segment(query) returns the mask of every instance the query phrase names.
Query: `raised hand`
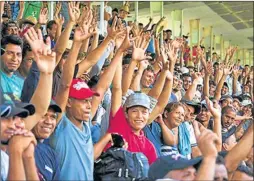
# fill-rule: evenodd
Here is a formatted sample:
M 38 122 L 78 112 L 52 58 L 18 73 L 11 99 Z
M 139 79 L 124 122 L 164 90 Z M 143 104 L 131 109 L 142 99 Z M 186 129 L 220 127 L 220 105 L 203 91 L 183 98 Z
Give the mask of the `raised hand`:
M 141 61 L 147 59 L 145 60 L 150 59 L 152 58 L 150 56 L 146 56 L 145 53 L 147 47 L 149 43 L 151 35 L 149 34 L 151 33 L 143 33 L 141 37 L 140 36 L 138 40 L 137 38 L 134 44 L 133 43 L 133 48 L 132 59 L 137 61 Z
M 159 114 L 159 116 L 154 120 L 161 125 L 165 125 L 165 122 L 164 122 L 161 114 Z
M 241 72 L 239 71 L 239 67 L 238 66 L 234 66 L 232 71 L 233 75 L 234 78 L 238 78 L 240 76 Z
M 35 56 L 35 58 L 34 59 L 41 73 L 48 73 L 48 74 L 53 72 L 55 68 L 56 55 L 55 52 L 52 52 L 51 47 L 50 37 L 49 36 L 46 40 L 46 43 L 44 43 L 41 31 L 40 29 L 37 30 L 37 34 L 36 31 L 35 32 L 34 28 L 30 28 L 26 33 L 24 36 L 27 41 L 31 47 L 32 50 Z
M 57 2 L 59 3 L 56 3 L 55 9 L 54 16 L 58 16 L 60 12 L 62 7 L 62 3 L 61 2 Z
M 120 50 L 123 52 L 124 52 L 129 48 L 132 46 L 132 42 L 134 41 L 134 38 L 132 39 L 129 37 L 130 27 L 127 27 L 126 31 L 125 32 L 125 38 L 121 45 L 119 49 Z M 119 33 L 118 37 L 120 35 Z
M 58 26 L 60 26 L 64 24 L 64 18 L 61 14 L 59 15 L 55 15 L 54 18 L 55 21 Z
M 217 103 L 219 102 L 217 102 L 213 104 L 213 102 L 208 99 L 210 98 L 206 97 L 205 96 L 206 103 L 208 107 L 209 112 L 210 111 L 214 118 L 220 118 L 221 116 L 221 108 L 219 104 Z
M 95 34 L 94 28 L 92 26 L 91 28 L 92 18 L 93 20 L 92 11 L 90 9 L 86 8 L 84 8 L 82 13 L 81 19 L 79 19 L 79 26 L 75 31 L 74 37 L 74 41 L 79 42 L 81 42 L 85 40 L 91 36 Z
M 213 70 L 213 65 L 211 61 L 208 61 L 206 65 L 205 70 L 208 75 L 213 75 L 214 69 Z
M 149 61 L 147 60 L 143 60 L 145 61 L 141 61 L 139 65 L 139 69 L 144 70 L 148 67 L 149 63 Z
M 177 50 L 176 46 L 177 48 L 176 40 L 173 40 L 172 42 L 165 45 L 166 50 L 167 54 L 168 57 L 171 63 L 175 64 L 177 59 Z
M 219 140 L 218 136 L 214 133 L 211 131 L 207 129 L 205 129 L 201 132 L 200 136 L 197 139 L 198 146 L 204 158 L 205 157 L 216 157 L 217 155 L 217 151 L 216 144 L 218 144 Z
M 228 75 L 232 73 L 232 69 L 233 65 L 229 63 L 228 63 L 224 65 L 223 69 L 223 73 L 224 75 Z
M 125 31 L 121 28 L 120 27 L 119 22 L 121 25 L 120 19 L 117 19 L 117 17 L 114 17 L 113 22 L 111 27 L 108 27 L 107 31 L 108 33 L 108 37 L 109 37 L 114 40 L 119 36 L 119 35 L 124 34 Z M 117 24 L 118 22 L 118 26 Z
M 45 25 L 48 21 L 48 9 L 46 8 L 41 8 L 38 20 L 38 24 L 39 23 L 43 25 Z
M 199 79 L 202 79 L 202 76 L 200 72 L 196 72 L 192 74 L 192 77 L 193 81 L 199 81 Z
M 80 16 L 79 3 L 80 2 L 76 2 L 72 1 L 73 2 L 69 2 L 68 5 L 68 11 L 70 19 L 70 21 L 76 24 L 78 21 Z

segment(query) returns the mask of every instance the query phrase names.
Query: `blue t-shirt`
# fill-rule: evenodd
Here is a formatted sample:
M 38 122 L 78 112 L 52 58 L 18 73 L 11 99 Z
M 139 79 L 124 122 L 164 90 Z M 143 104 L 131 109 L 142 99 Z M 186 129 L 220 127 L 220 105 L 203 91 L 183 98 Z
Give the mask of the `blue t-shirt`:
M 35 159 L 36 165 L 40 173 L 44 178 L 46 180 L 59 180 L 60 168 L 59 161 L 58 157 L 56 153 L 49 145 L 42 143 L 38 143 L 36 147 L 35 148 Z
M 82 131 L 77 127 L 64 115 L 62 119 L 56 128 L 53 134 L 50 136 L 49 141 L 50 146 L 54 149 L 59 156 L 60 164 L 60 175 L 59 180 L 93 180 L 94 160 L 93 146 L 91 132 L 88 123 L 84 123 Z
M 11 94 L 19 99 L 20 99 L 23 86 L 24 82 L 24 80 L 19 77 L 18 76 L 14 74 L 11 76 L 9 76 L 6 74 L 1 70 L 0 72 L 1 78 L 1 90 L 3 94 Z
M 156 150 L 156 152 L 159 158 L 161 155 L 161 148 L 163 144 L 162 135 L 162 133 L 160 125 L 156 122 L 152 122 L 150 125 L 146 125 L 143 129 L 145 135 L 153 144 Z
M 146 51 L 148 51 L 152 53 L 155 53 L 154 40 L 152 37 L 149 43 L 148 47 Z

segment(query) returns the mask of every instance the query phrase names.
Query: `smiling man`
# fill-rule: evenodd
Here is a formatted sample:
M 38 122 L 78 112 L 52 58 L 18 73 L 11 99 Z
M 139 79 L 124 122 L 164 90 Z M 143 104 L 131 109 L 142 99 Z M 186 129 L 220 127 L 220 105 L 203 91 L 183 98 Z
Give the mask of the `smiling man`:
M 40 176 L 46 180 L 59 180 L 59 175 L 60 171 L 59 166 L 59 160 L 55 151 L 47 144 L 43 143 L 45 139 L 49 138 L 55 129 L 56 125 L 56 121 L 58 116 L 59 115 L 57 114 L 62 112 L 61 108 L 53 101 L 51 101 L 47 112 L 43 117 L 35 126 L 32 131 L 33 132 L 38 143 L 36 147 L 35 148 L 35 157 L 36 165 L 38 169 L 38 172 L 40 172 Z
M 1 41 L 1 68 L 0 72 L 1 78 L 1 92 L 6 93 L 14 95 L 14 97 L 16 97 L 20 98 L 22 89 L 23 87 L 24 80 L 19 77 L 13 73 L 19 68 L 22 60 L 22 55 L 23 43 L 22 39 L 17 36 L 13 35 L 12 35 L 4 37 Z

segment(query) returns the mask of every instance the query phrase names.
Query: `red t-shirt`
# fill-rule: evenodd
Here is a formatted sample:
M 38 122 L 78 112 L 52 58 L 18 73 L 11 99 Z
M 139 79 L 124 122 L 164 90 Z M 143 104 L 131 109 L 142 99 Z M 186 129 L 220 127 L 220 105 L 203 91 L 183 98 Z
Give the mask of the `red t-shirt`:
M 135 134 L 134 133 L 131 128 L 125 117 L 124 111 L 122 107 L 121 106 L 114 117 L 110 114 L 110 119 L 108 132 L 111 133 L 117 133 L 123 136 L 123 137 L 128 143 L 128 151 L 135 152 L 141 152 L 148 158 L 149 164 L 152 164 L 157 158 L 156 150 L 155 150 L 154 146 L 145 136 L 143 131 L 141 131 L 139 136 Z

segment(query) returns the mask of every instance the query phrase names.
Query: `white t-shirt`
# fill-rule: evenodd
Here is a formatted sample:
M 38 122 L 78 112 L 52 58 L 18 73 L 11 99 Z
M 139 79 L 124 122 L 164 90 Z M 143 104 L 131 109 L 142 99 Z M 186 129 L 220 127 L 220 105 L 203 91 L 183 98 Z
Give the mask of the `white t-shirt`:
M 7 180 L 9 167 L 9 157 L 5 152 L 1 150 L 1 180 L 3 181 Z

